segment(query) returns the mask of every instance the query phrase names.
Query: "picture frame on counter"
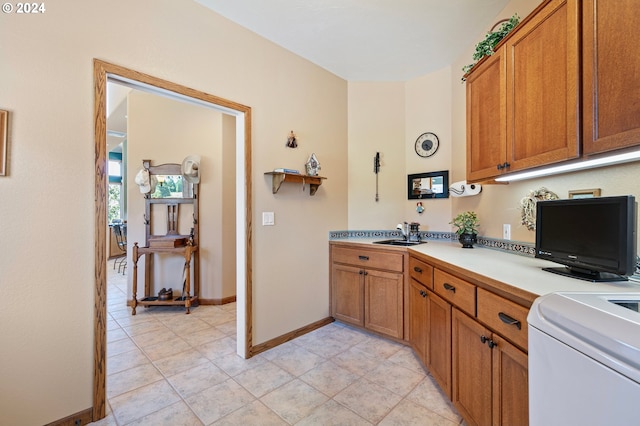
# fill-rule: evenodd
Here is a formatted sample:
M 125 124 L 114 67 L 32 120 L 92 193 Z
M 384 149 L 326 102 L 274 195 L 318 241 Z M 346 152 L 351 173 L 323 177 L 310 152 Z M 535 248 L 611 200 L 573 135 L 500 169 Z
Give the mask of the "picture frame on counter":
M 568 193 L 570 199 L 585 198 L 589 198 L 600 197 L 601 193 L 601 189 L 600 188 L 596 188 L 594 189 L 573 190 L 569 190 Z
M 408 199 L 426 199 L 449 198 L 449 170 L 444 171 L 428 172 L 408 175 L 407 182 Z

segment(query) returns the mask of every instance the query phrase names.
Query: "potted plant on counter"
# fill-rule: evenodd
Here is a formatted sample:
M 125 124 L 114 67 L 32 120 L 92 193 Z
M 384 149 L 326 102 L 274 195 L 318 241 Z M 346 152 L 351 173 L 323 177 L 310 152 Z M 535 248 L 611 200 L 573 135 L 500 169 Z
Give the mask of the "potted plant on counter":
M 477 242 L 477 236 L 479 221 L 475 212 L 471 211 L 467 211 L 457 215 L 450 223 L 457 228 L 455 232 L 459 235 L 459 240 L 463 248 L 473 248 L 473 244 Z

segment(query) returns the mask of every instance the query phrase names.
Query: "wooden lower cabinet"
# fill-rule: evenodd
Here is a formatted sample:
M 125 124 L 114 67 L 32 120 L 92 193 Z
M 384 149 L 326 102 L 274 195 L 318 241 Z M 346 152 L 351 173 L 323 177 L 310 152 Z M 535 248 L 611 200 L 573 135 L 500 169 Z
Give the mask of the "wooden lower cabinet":
M 403 274 L 372 270 L 364 270 L 364 293 L 365 297 L 364 310 L 365 319 L 364 324 L 365 328 L 397 338 L 403 338 L 403 285 L 404 279 Z
M 426 287 L 414 279 L 411 278 L 409 288 L 409 319 L 410 323 L 409 330 L 409 342 L 421 362 L 426 366 L 427 362 L 428 328 L 428 308 L 427 291 Z
M 364 325 L 364 281 L 362 278 L 362 268 L 338 264 L 333 264 L 332 269 L 332 316 L 336 319 L 348 323 L 363 327 Z
M 331 276 L 331 313 L 334 318 L 343 322 L 359 326 L 398 339 L 404 339 L 404 276 L 402 267 L 403 261 L 402 254 L 393 253 L 386 257 L 382 251 L 371 249 L 363 250 L 341 249 L 334 249 Z M 340 263 L 344 261 L 362 262 L 364 266 Z M 375 269 L 376 265 L 382 268 L 394 268 L 400 271 Z
M 410 313 L 410 334 L 409 341 L 417 355 L 447 396 L 451 399 L 451 305 L 417 281 L 412 279 L 410 283 L 409 305 Z
M 484 327 L 457 309 L 453 309 L 452 318 L 452 353 L 453 371 L 452 402 L 469 425 L 491 425 L 491 371 L 492 367 L 491 352 L 486 343 L 482 343 L 480 336 L 491 335 Z
M 528 378 L 527 355 L 462 312 L 454 308 L 452 315 L 452 379 L 453 383 L 452 402 L 469 425 L 528 425 Z
M 427 351 L 427 360 L 426 365 L 433 378 L 437 381 L 444 393 L 451 399 L 452 391 L 452 323 L 451 318 L 452 306 L 434 293 L 428 291 L 428 305 L 429 343 Z
M 493 425 L 527 425 L 529 416 L 528 407 L 528 356 L 495 333 L 491 339 L 498 345 L 493 348 L 492 388 L 493 394 Z

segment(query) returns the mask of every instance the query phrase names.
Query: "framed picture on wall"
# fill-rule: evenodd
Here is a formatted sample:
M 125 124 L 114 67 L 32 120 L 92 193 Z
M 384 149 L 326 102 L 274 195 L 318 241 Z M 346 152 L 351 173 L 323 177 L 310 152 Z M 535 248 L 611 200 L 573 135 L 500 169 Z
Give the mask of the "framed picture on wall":
M 579 198 L 591 198 L 598 197 L 601 195 L 601 191 L 600 187 L 595 189 L 574 190 L 570 190 L 568 193 L 570 199 Z
M 449 198 L 449 172 L 447 171 L 432 172 L 408 175 L 408 199 Z
M 7 172 L 7 155 L 8 133 L 8 111 L 4 110 L 0 110 L 0 176 L 6 176 Z

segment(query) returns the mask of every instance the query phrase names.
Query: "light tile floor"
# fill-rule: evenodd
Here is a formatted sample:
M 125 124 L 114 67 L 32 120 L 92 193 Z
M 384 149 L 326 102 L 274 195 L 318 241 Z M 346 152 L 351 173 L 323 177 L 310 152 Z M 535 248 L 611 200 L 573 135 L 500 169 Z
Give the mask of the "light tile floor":
M 165 307 L 139 308 L 136 317 L 126 305 L 126 277 L 114 272 L 110 263 L 107 297 L 107 417 L 92 425 L 423 425 L 463 425 L 461 418 L 433 380 L 424 370 L 408 347 L 339 323 L 333 323 L 246 360 L 236 355 L 235 303 L 221 306 L 198 306 L 185 316 L 183 308 Z

